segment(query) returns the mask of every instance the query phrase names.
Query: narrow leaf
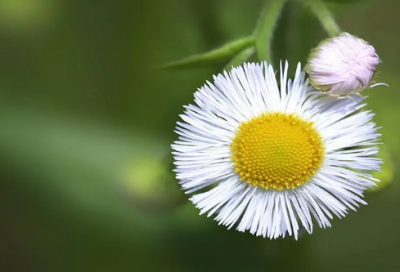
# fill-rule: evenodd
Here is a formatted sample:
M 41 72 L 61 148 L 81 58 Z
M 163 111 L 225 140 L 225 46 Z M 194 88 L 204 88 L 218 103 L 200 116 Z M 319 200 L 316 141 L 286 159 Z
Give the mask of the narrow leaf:
M 229 42 L 221 47 L 205 53 L 191 56 L 183 59 L 160 66 L 159 68 L 168 69 L 190 69 L 204 67 L 221 61 L 232 57 L 242 50 L 251 46 L 254 44 L 254 37 L 247 37 L 239 39 Z

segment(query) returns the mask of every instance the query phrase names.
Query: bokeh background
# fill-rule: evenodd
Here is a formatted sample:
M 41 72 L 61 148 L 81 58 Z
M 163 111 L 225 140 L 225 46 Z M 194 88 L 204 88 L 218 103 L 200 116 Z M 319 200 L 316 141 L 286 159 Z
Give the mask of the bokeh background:
M 398 168 L 400 156 L 399 128 L 400 124 L 399 90 L 400 84 L 400 31 L 396 30 L 400 23 L 400 0 L 367 0 L 352 4 L 334 4 L 330 6 L 342 28 L 367 40 L 375 46 L 383 62 L 380 66 L 379 81 L 388 83 L 391 88 L 379 87 L 366 91 L 368 107 L 376 113 L 375 122 L 382 127 L 385 170 L 381 175 L 385 181 L 378 189 L 365 195 L 369 204 L 342 220 L 334 219 L 332 229 L 316 229 L 312 235 L 305 234 L 298 242 L 290 238 L 272 241 L 219 226 L 210 218 L 200 216 L 181 191 L 171 171 L 170 143 L 177 138 L 173 131 L 183 105 L 191 102 L 194 91 L 224 66 L 218 64 L 204 69 L 177 71 L 156 70 L 157 65 L 212 49 L 229 40 L 248 35 L 252 32 L 264 0 L 113 0 L 0 0 L 0 271 L 11 271 L 265 271 L 400 271 L 400 192 Z M 284 57 L 292 63 L 305 60 L 308 52 L 322 38 L 326 37 L 319 24 L 305 8 L 297 4 L 291 4 L 285 8 L 275 34 L 274 45 L 274 61 Z

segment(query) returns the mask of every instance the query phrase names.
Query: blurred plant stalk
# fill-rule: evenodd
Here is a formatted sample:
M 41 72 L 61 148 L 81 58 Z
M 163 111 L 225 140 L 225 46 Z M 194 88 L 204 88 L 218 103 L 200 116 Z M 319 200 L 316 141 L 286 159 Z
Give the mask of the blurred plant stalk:
M 104 191 L 113 192 L 133 201 L 138 207 L 146 209 L 150 207 L 152 211 L 172 208 L 179 202 L 178 191 L 175 187 L 176 183 L 172 174 L 170 158 L 164 159 L 165 154 L 169 154 L 168 145 L 159 139 L 145 133 L 132 134 L 99 124 L 96 125 L 87 121 L 67 119 L 37 110 L 8 106 L 1 106 L 0 121 L 3 125 L 0 135 L 0 145 L 2 164 L 18 169 L 25 182 L 38 189 L 42 187 L 51 188 L 62 194 L 71 194 L 73 198 L 85 203 L 91 199 L 96 203 L 104 203 L 102 196 Z

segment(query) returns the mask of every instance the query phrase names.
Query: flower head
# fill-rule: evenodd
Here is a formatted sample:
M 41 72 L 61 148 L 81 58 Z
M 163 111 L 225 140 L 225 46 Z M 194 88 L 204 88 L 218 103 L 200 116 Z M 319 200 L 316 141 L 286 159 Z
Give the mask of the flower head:
M 322 95 L 314 91 L 307 83 L 299 64 L 293 81 L 287 79 L 288 66 L 282 71 L 279 86 L 273 68 L 267 63 L 259 64 L 249 63 L 214 77 L 214 83 L 208 82 L 194 94 L 195 103 L 185 106 L 186 110 L 176 128 L 180 138 L 172 145 L 176 175 L 183 189 L 188 193 L 198 192 L 189 199 L 204 213 L 217 214 L 216 220 L 229 228 L 236 224 L 239 231 L 249 230 L 252 234 L 276 238 L 288 234 L 297 237 L 301 224 L 310 234 L 313 229 L 313 218 L 320 227 L 329 227 L 332 216 L 344 217 L 350 208 L 354 210 L 361 204 L 366 204 L 362 198 L 364 190 L 375 185 L 376 180 L 367 171 L 379 169 L 380 160 L 374 157 L 379 149 L 375 146 L 378 136 L 375 125 L 371 121 L 373 114 L 365 111 L 357 112 L 362 106 L 359 101 Z
M 326 92 L 333 95 L 340 96 L 344 96 L 360 92 L 366 88 L 370 87 L 372 78 L 380 61 L 378 56 L 375 51 L 374 47 L 367 43 L 367 42 L 348 33 L 343 33 L 336 37 L 330 38 L 320 43 L 311 53 L 305 69 L 309 75 L 310 82 L 317 90 Z

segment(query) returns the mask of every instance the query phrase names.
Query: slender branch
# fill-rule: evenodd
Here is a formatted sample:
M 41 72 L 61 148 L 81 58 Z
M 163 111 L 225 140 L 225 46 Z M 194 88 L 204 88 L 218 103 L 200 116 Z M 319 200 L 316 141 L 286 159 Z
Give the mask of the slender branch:
M 317 17 L 327 34 L 332 37 L 338 35 L 341 31 L 334 18 L 332 14 L 327 7 L 325 3 L 321 0 L 302 0 L 303 3 L 308 6 L 315 16 Z

